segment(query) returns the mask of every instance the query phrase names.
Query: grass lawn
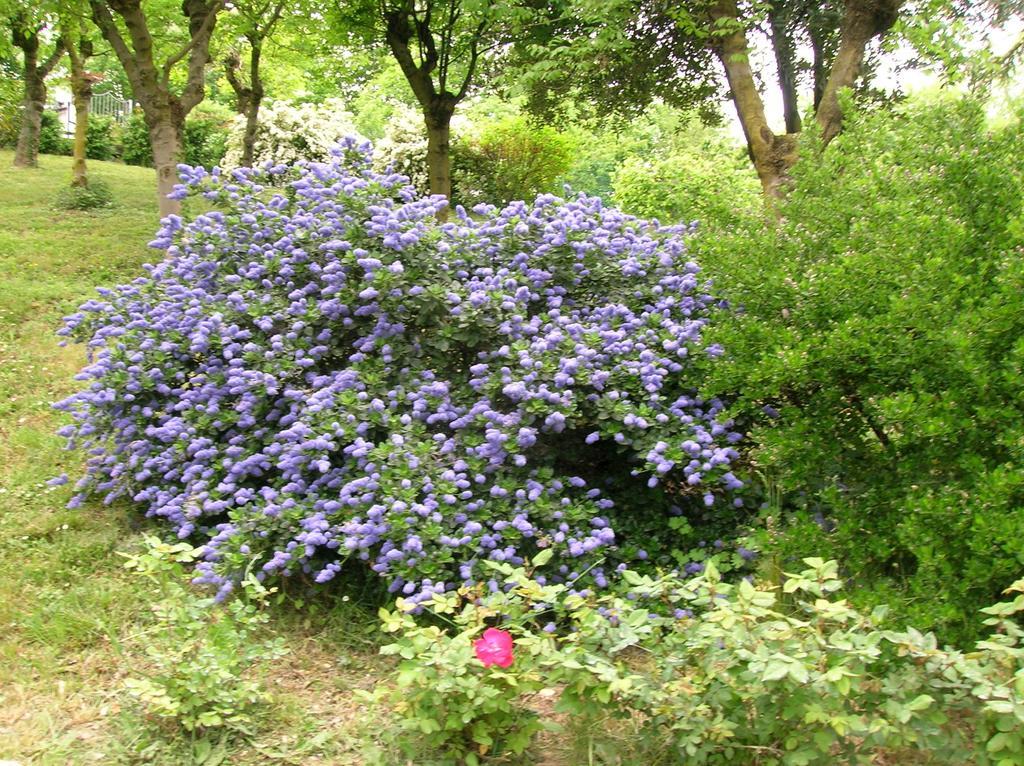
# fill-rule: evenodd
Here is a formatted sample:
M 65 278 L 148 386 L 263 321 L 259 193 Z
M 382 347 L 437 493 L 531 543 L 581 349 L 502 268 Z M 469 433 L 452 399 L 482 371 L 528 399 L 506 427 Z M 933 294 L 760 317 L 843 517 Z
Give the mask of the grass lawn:
M 81 473 L 82 455 L 65 452 L 54 432 L 63 420 L 49 405 L 75 390 L 74 375 L 85 361 L 81 347 L 60 348 L 55 332 L 62 318 L 93 293 L 93 287 L 132 279 L 156 253 L 145 248 L 158 224 L 153 170 L 91 161 L 90 172 L 108 183 L 116 197 L 114 209 L 89 213 L 56 211 L 51 205 L 58 189 L 70 179 L 70 158 L 42 156 L 39 170 L 13 170 L 11 152 L 0 153 L 0 555 L 0 759 L 26 764 L 347 764 L 388 762 L 383 754 L 377 755 L 352 691 L 373 686 L 385 661 L 376 654 L 375 617 L 338 594 L 320 596 L 312 608 L 279 607 L 272 621 L 291 651 L 265 671 L 273 699 L 248 738 L 198 744 L 146 721 L 124 691 L 124 679 L 144 671 L 144 627 L 150 615 L 146 582 L 124 569 L 118 552 L 137 549 L 147 524 L 129 504 L 106 506 L 93 502 L 69 511 L 70 486 L 48 487 L 45 481 L 66 471 L 73 479 Z

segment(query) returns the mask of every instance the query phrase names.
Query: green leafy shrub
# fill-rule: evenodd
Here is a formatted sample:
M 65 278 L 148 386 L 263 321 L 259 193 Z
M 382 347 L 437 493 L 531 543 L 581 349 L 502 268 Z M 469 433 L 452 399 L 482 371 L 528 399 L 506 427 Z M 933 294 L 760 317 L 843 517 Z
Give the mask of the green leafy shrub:
M 371 702 L 388 701 L 399 717 L 393 733 L 396 742 L 411 759 L 426 752 L 473 765 L 488 753 L 522 755 L 542 725 L 537 713 L 521 703 L 522 696 L 539 692 L 545 685 L 538 662 L 520 663 L 520 667 L 505 669 L 495 666 L 485 667 L 474 653 L 474 639 L 485 630 L 481 620 L 474 619 L 451 637 L 436 626 L 419 627 L 408 615 L 381 609 L 383 629 L 389 632 L 402 631 L 397 642 L 382 647 L 381 652 L 402 657 L 393 688 L 379 687 L 375 693 L 364 697 Z M 438 598 L 430 605 L 435 615 L 454 615 L 457 598 Z
M 64 127 L 56 113 L 51 111 L 44 111 L 42 115 L 39 138 L 39 153 L 44 154 L 69 156 L 72 152 L 72 141 L 64 135 Z
M 634 214 L 667 222 L 713 221 L 718 225 L 732 225 L 759 215 L 763 207 L 760 186 L 747 161 L 740 153 L 723 143 L 709 143 L 674 151 L 663 157 L 630 156 L 616 170 L 612 178 L 612 197 L 617 205 Z
M 108 207 L 113 204 L 113 196 L 110 188 L 104 181 L 91 177 L 88 186 L 83 187 L 69 186 L 63 188 L 58 192 L 54 206 L 63 210 L 74 210 L 85 211 Z
M 619 762 L 718 764 L 798 764 L 871 763 L 884 753 L 914 752 L 918 761 L 931 755 L 946 763 L 1024 764 L 1018 731 L 1024 720 L 1024 634 L 1011 617 L 1024 609 L 1024 597 L 986 609 L 998 633 L 969 655 L 939 648 L 933 634 L 881 630 L 882 608 L 867 617 L 835 595 L 842 587 L 837 562 L 807 558 L 805 570 L 787 576 L 782 589 L 743 580 L 737 586 L 723 582 L 712 562 L 700 576 L 685 581 L 673 575 L 651 578 L 627 571 L 628 597 L 606 593 L 598 597 L 574 593 L 569 586 L 541 584 L 524 570 L 496 563 L 508 587 L 486 595 L 471 589 L 437 596 L 426 606 L 452 629 L 418 625 L 400 599 L 395 612 L 382 611 L 384 628 L 399 637 L 381 651 L 402 656 L 393 693 L 379 691 L 374 698 L 390 700 L 411 749 L 418 742 L 409 732 L 425 732 L 427 748 L 461 742 L 458 754 L 471 752 L 464 743 L 478 742 L 477 755 L 489 750 L 495 730 L 514 739 L 518 753 L 540 725 L 529 703 L 542 687 L 559 694 L 557 708 L 590 732 L 590 745 L 608 753 L 607 718 L 630 720 L 640 733 L 616 753 Z M 471 638 L 497 622 L 514 637 L 512 665 L 505 669 L 485 668 L 472 651 Z
M 183 137 L 183 162 L 195 166 L 212 167 L 220 164 L 224 158 L 227 148 L 228 132 L 224 119 L 215 115 L 206 116 L 200 115 L 186 120 Z M 129 120 L 124 130 L 123 139 L 122 159 L 127 164 L 151 167 L 153 162 L 148 130 L 141 112 L 136 112 Z
M 574 142 L 570 136 L 551 127 L 535 125 L 522 116 L 514 116 L 486 125 L 479 136 L 465 138 L 452 145 L 453 198 L 465 206 L 481 203 L 502 204 L 515 200 L 531 200 L 540 193 L 553 191 L 554 183 L 570 168 Z
M 148 130 L 142 112 L 137 110 L 131 115 L 124 128 L 122 138 L 122 159 L 126 164 L 147 167 L 151 167 L 153 162 Z
M 978 636 L 977 604 L 989 603 L 1024 564 L 1024 314 L 1020 296 L 1024 294 L 1023 137 L 1020 120 L 990 131 L 982 105 L 966 100 L 933 103 L 910 103 L 893 110 L 851 114 L 842 135 L 823 152 L 807 137 L 791 191 L 779 207 L 776 226 L 757 221 L 704 228 L 691 246 L 737 311 L 714 332 L 730 355 L 711 375 L 709 389 L 733 403 L 732 413 L 750 429 L 753 465 L 760 476 L 775 524 L 767 562 L 786 563 L 818 550 L 840 560 L 858 604 L 888 602 L 910 622 L 962 643 Z
M 620 122 L 578 125 L 567 128 L 573 136 L 575 146 L 570 166 L 559 180 L 574 189 L 612 200 L 612 181 L 617 169 L 630 157 L 651 157 L 662 153 L 674 144 L 680 134 L 688 134 L 694 126 L 677 110 L 662 104 L 654 104 L 641 116 L 626 123 Z
M 184 135 L 184 163 L 193 166 L 199 166 L 211 168 L 220 164 L 226 154 L 227 134 L 227 129 L 221 121 L 215 118 L 199 118 L 186 120 Z
M 119 156 L 120 149 L 118 145 L 119 137 L 118 125 L 113 118 L 99 115 L 90 115 L 87 125 L 86 134 L 86 158 L 91 160 L 108 161 Z
M 246 729 L 252 721 L 254 708 L 267 698 L 258 681 L 247 675 L 254 665 L 284 655 L 282 639 L 267 639 L 261 633 L 268 619 L 263 607 L 272 590 L 264 588 L 254 577 L 246 578 L 242 594 L 219 607 L 212 598 L 199 597 L 189 585 L 185 569 L 201 552 L 187 543 L 168 544 L 147 536 L 145 551 L 127 557 L 126 567 L 148 578 L 155 586 L 152 605 L 155 625 L 146 633 L 148 666 L 125 682 L 129 692 L 151 717 L 174 723 L 189 732 L 214 728 Z

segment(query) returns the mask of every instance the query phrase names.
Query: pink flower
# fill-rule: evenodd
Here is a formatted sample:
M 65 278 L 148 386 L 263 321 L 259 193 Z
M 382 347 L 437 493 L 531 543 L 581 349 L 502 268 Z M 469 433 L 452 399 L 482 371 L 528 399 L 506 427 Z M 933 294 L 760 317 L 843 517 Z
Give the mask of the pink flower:
M 494 664 L 505 669 L 513 663 L 513 640 L 511 634 L 503 630 L 492 628 L 487 628 L 481 637 L 474 642 L 475 655 L 487 668 Z

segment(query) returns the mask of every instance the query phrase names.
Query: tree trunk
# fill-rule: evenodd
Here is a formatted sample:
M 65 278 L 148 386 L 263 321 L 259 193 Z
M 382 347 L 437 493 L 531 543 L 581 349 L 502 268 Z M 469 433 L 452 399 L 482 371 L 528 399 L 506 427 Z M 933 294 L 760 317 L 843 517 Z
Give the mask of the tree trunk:
M 243 167 L 252 167 L 255 153 L 255 145 L 258 129 L 258 122 L 259 104 L 254 102 L 250 107 L 246 115 L 246 120 L 245 131 L 243 136 L 242 163 Z
M 250 40 L 250 85 L 246 116 L 246 125 L 243 140 L 243 165 L 250 168 L 253 164 L 256 138 L 258 129 L 258 122 L 259 112 L 264 93 L 260 71 L 261 47 L 259 43 Z
M 38 155 L 42 114 L 45 106 L 46 96 L 45 78 L 47 73 L 38 63 L 39 45 L 38 31 L 26 32 L 15 29 L 12 39 L 13 43 L 22 50 L 24 59 L 23 77 L 24 81 L 22 120 L 15 152 L 14 163 L 15 167 L 36 167 L 38 163 Z
M 796 135 L 775 135 L 768 126 L 764 108 L 749 61 L 749 47 L 745 32 L 739 21 L 739 14 L 736 0 L 718 0 L 712 11 L 714 19 L 728 25 L 733 31 L 721 37 L 716 51 L 725 69 L 731 93 L 748 145 L 755 169 L 761 182 L 765 196 L 770 200 L 782 197 L 789 179 L 788 172 L 796 160 Z
M 812 27 L 810 31 L 810 39 L 812 51 L 813 102 L 813 109 L 816 114 L 823 98 L 827 77 L 825 58 L 825 47 L 826 43 L 822 36 Z
M 167 198 L 178 182 L 177 167 L 182 157 L 182 145 L 183 119 L 175 119 L 172 109 L 168 108 L 157 114 L 146 113 L 146 119 L 157 177 L 157 188 L 160 217 L 181 213 L 181 201 Z
M 88 187 L 88 182 L 86 162 L 87 134 L 89 116 L 89 108 L 92 96 L 92 81 L 84 70 L 85 60 L 91 52 L 91 47 L 81 46 L 78 52 L 74 50 L 73 44 L 68 45 L 71 64 L 71 86 L 75 110 L 75 133 L 73 142 L 72 187 Z
M 797 88 L 795 66 L 795 49 L 792 37 L 777 2 L 772 4 L 769 14 L 771 41 L 776 61 L 778 81 L 782 97 L 786 133 L 799 133 L 802 128 L 797 96 Z
M 209 60 L 209 48 L 218 13 L 224 8 L 224 0 L 182 0 L 181 11 L 188 20 L 189 42 L 158 65 L 154 57 L 154 44 L 142 0 L 88 0 L 92 19 L 116 54 L 143 109 L 149 134 L 157 176 L 157 192 L 161 217 L 180 213 L 181 202 L 166 198 L 177 182 L 177 166 L 182 156 L 182 142 L 185 117 L 205 96 L 205 68 Z M 187 78 L 179 96 L 172 91 L 172 72 L 176 64 L 187 60 Z M 127 40 L 112 15 L 111 10 L 119 16 L 127 33 Z
M 453 111 L 446 109 L 433 109 L 425 112 L 425 121 L 428 135 L 427 158 L 430 194 L 443 195 L 450 200 L 451 196 L 450 155 L 450 123 Z M 447 220 L 447 208 L 438 214 L 439 220 Z
M 15 152 L 14 163 L 15 167 L 37 167 L 42 117 L 45 105 L 46 95 L 46 86 L 41 77 L 35 76 L 30 80 L 26 71 L 25 93 L 23 101 L 22 120 Z
M 86 160 L 86 147 L 89 112 L 89 106 L 92 94 L 90 83 L 83 79 L 76 83 L 74 77 L 72 81 L 76 120 L 73 146 L 72 187 L 88 187 Z
M 834 61 L 815 117 L 821 130 L 822 141 L 825 146 L 840 132 L 842 124 L 842 114 L 839 102 L 839 92 L 844 88 L 852 87 L 859 76 L 867 44 L 875 37 L 885 32 L 895 23 L 904 0 L 847 0 L 840 36 L 839 48 Z
M 231 52 L 224 60 L 225 72 L 236 98 L 236 111 L 247 119 L 243 135 L 241 163 L 243 167 L 252 167 L 255 153 L 255 144 L 258 131 L 259 112 L 264 94 L 260 70 L 261 46 L 259 41 L 254 42 L 250 37 L 249 85 L 240 76 L 241 63 L 237 52 Z

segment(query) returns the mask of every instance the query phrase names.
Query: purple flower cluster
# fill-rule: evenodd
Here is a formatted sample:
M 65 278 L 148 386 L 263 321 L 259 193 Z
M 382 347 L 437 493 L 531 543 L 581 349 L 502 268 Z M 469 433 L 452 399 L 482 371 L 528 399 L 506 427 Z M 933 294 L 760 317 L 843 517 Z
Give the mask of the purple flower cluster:
M 182 166 L 178 195 L 209 211 L 187 221 L 171 215 L 151 244 L 168 256 L 131 283 L 103 291 L 68 319 L 63 334 L 88 344 L 90 363 L 79 376 L 88 386 L 58 405 L 75 419 L 61 434 L 92 453 L 78 495 L 128 496 L 187 536 L 206 541 L 198 579 L 229 589 L 240 571 L 253 566 L 264 575 L 304 571 L 320 583 L 335 577 L 345 560 L 361 560 L 413 602 L 463 583 L 487 581 L 486 560 L 519 564 L 542 548 L 555 549 L 548 578 L 607 582 L 600 560 L 621 550 L 614 519 L 629 511 L 630 486 L 607 485 L 592 471 L 594 454 L 612 455 L 639 487 L 663 486 L 708 505 L 742 485 L 729 470 L 739 435 L 718 419 L 720 403 L 702 400 L 687 381 L 688 359 L 698 353 L 716 356 L 721 349 L 702 346 L 701 332 L 716 306 L 686 255 L 682 229 L 639 221 L 584 195 L 567 201 L 548 195 L 500 210 L 482 206 L 439 225 L 443 198 L 417 198 L 401 176 L 373 174 L 369 147 L 347 142 L 330 162 L 220 172 Z

